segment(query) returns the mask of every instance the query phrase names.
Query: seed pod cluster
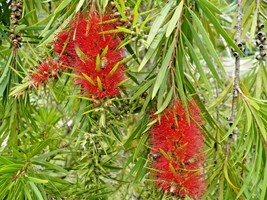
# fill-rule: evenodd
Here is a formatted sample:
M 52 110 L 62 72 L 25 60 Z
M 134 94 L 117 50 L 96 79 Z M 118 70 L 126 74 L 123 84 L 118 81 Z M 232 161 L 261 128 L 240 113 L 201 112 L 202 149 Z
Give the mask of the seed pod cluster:
M 116 6 L 114 2 L 115 1 L 111 1 L 109 5 L 108 5 L 106 10 L 107 10 L 108 13 L 111 13 L 112 17 L 115 18 L 120 18 L 117 23 L 118 26 L 122 26 L 126 27 L 130 25 L 130 21 L 132 21 L 133 17 L 134 16 L 130 15 L 130 9 L 129 7 L 125 7 L 125 9 L 123 11 L 124 14 L 128 19 L 129 20 L 121 19 L 121 15 Z
M 256 44 L 259 49 L 259 53 L 256 57 L 257 60 L 261 60 L 265 61 L 266 59 L 266 55 L 265 50 L 267 49 L 266 42 L 266 34 L 261 30 L 264 28 L 264 24 L 261 23 L 259 19 L 257 26 L 257 33 Z
M 13 0 L 11 3 L 11 10 L 10 19 L 12 27 L 10 30 L 9 36 L 11 41 L 12 46 L 15 48 L 19 48 L 22 40 L 20 32 L 15 32 L 15 28 L 18 26 L 20 18 L 22 17 L 22 2 L 19 0 Z
M 237 43 L 237 45 L 242 52 L 245 52 L 245 40 L 240 40 L 239 42 L 236 38 L 235 40 Z M 236 50 L 235 52 L 235 49 L 231 48 L 231 49 L 233 56 L 237 58 L 238 56 L 239 58 L 239 54 Z

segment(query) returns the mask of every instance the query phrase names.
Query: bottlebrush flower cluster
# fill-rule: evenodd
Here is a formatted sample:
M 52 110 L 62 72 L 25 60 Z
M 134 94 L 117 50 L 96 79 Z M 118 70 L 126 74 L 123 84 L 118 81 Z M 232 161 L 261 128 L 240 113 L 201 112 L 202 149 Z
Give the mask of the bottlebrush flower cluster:
M 182 102 L 176 102 L 173 107 L 165 111 L 160 120 L 154 124 L 150 131 L 151 137 L 151 157 L 153 160 L 152 166 L 155 170 L 153 170 L 152 175 L 155 179 L 155 182 L 158 188 L 166 191 L 178 196 L 183 197 L 187 195 L 194 199 L 200 200 L 205 190 L 205 184 L 203 170 L 204 161 L 203 148 L 204 150 L 203 136 L 199 128 L 196 123 L 201 124 L 200 111 L 194 102 L 189 103 L 189 109 L 190 121 L 189 123 Z
M 109 15 L 100 16 L 96 11 L 86 16 L 80 15 L 71 21 L 69 27 L 65 30 L 59 33 L 56 40 L 53 43 L 55 52 L 56 52 L 60 55 L 60 59 L 64 64 L 73 68 L 75 75 L 75 83 L 81 85 L 83 92 L 95 97 L 102 98 L 108 96 L 115 96 L 119 94 L 118 84 L 124 79 L 124 66 L 120 62 L 123 58 L 123 50 L 118 48 L 121 41 L 118 34 L 111 32 L 103 34 L 105 32 L 116 29 L 116 22 L 110 22 L 112 21 Z
M 62 64 L 58 61 L 51 58 L 48 58 L 45 60 L 38 66 L 34 69 L 32 71 L 30 75 L 29 76 L 29 80 L 33 82 L 29 86 L 30 88 L 34 86 L 37 88 L 38 88 L 43 84 L 41 83 L 46 83 L 49 79 L 50 78 L 58 78 L 59 73 L 64 70 L 64 68 Z

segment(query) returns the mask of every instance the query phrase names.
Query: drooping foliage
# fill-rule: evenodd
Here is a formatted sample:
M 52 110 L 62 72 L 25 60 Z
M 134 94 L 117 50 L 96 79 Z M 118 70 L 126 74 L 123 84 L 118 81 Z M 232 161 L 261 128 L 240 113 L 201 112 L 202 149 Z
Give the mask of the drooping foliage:
M 266 169 L 267 109 L 266 95 L 267 87 L 266 50 L 267 5 L 265 1 L 171 0 L 167 1 L 137 0 L 104 0 L 100 1 L 90 0 L 69 1 L 10 0 L 0 2 L 0 152 L 0 199 L 190 199 L 266 199 L 267 179 Z

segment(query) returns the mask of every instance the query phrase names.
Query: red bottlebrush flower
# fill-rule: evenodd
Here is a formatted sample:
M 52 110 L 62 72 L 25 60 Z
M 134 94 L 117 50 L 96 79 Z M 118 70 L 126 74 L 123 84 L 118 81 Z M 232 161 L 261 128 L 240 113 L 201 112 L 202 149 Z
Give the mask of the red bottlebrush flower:
M 195 199 L 200 200 L 206 188 L 203 171 L 204 163 L 204 155 L 202 154 L 204 147 L 203 136 L 199 128 L 196 123 L 201 124 L 200 111 L 194 102 L 189 103 L 189 115 L 191 119 L 189 123 L 182 102 L 176 102 L 174 106 L 164 112 L 159 122 L 155 123 L 151 129 L 151 146 L 152 150 L 151 155 L 153 159 L 152 167 L 156 169 L 152 174 L 155 178 L 155 183 L 159 188 L 181 197 L 187 195 Z
M 62 64 L 55 60 L 53 60 L 50 58 L 48 58 L 33 70 L 28 78 L 34 83 L 28 87 L 36 86 L 34 87 L 40 87 L 42 83 L 46 83 L 47 82 L 49 78 L 54 77 L 52 78 L 57 78 L 60 71 L 64 70 L 64 68 Z
M 100 98 L 108 96 L 115 96 L 119 94 L 118 84 L 124 79 L 124 67 L 122 64 L 118 65 L 118 62 L 123 59 L 123 50 L 118 48 L 121 41 L 117 33 L 107 33 L 103 34 L 102 32 L 113 30 L 116 28 L 116 23 L 107 21 L 111 19 L 109 15 L 100 16 L 98 13 L 94 12 L 85 17 L 81 15 L 71 21 L 69 28 L 58 34 L 57 40 L 53 42 L 54 48 L 55 51 L 60 54 L 60 59 L 64 64 L 72 67 L 74 71 L 78 76 L 75 80 L 75 84 L 81 85 L 82 92 Z

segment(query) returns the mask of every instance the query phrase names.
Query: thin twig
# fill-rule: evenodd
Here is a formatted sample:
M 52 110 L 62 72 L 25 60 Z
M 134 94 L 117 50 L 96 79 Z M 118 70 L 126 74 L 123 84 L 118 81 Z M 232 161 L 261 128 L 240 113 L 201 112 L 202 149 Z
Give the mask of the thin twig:
M 237 103 L 239 91 L 240 71 L 240 57 L 239 53 L 235 52 L 235 66 L 234 79 L 232 95 L 233 94 L 232 104 L 232 108 L 231 115 L 229 121 L 230 126 L 233 125 L 234 122 L 236 117 L 237 109 Z M 236 37 L 235 39 L 238 45 L 242 43 L 241 41 L 242 21 L 242 0 L 238 0 L 237 3 L 238 3 L 237 12 L 237 22 L 236 26 L 237 32 Z M 234 141 L 236 141 L 238 132 L 237 127 L 235 127 L 232 134 L 230 134 L 228 141 L 228 143 L 226 149 L 226 155 L 228 155 L 232 139 L 232 137 L 234 137 Z

